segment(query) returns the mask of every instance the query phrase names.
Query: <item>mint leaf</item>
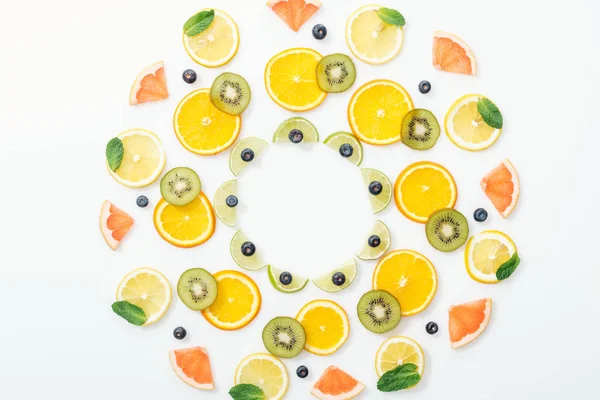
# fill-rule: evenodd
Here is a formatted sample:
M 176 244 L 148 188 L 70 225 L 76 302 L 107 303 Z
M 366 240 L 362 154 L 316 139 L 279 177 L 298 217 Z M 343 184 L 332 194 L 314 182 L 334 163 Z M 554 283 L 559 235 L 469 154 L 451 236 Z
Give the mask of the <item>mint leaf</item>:
M 230 389 L 229 393 L 231 397 L 235 400 L 264 400 L 265 396 L 263 390 L 255 385 L 249 384 L 239 384 Z
M 197 35 L 201 33 L 209 27 L 213 21 L 215 13 L 213 9 L 208 11 L 202 11 L 189 18 L 185 23 L 183 29 L 185 33 L 188 37 L 192 37 Z
M 495 104 L 486 98 L 481 98 L 477 103 L 477 107 L 478 111 L 481 115 L 485 123 L 491 127 L 497 129 L 501 129 L 503 125 L 503 118 L 501 113 Z
M 511 258 L 500 266 L 496 273 L 496 278 L 500 281 L 504 280 L 511 276 L 517 268 L 520 263 L 520 259 L 516 251 Z
M 417 371 L 418 369 L 416 365 L 411 363 L 407 363 L 398 366 L 392 370 L 385 372 L 379 379 L 377 385 L 378 390 L 384 392 L 393 392 L 409 388 L 414 386 L 420 381 L 421 377 Z
M 123 318 L 132 324 L 139 326 L 146 324 L 147 318 L 143 309 L 137 306 L 126 301 L 118 301 L 112 304 L 112 308 L 115 313 Z
M 378 9 L 377 13 L 381 20 L 388 24 L 399 26 L 401 27 L 405 25 L 405 19 L 401 13 L 397 10 L 383 7 Z
M 124 147 L 122 142 L 119 138 L 115 137 L 109 141 L 106 147 L 106 156 L 108 163 L 109 167 L 113 172 L 117 170 L 121 165 L 124 153 Z

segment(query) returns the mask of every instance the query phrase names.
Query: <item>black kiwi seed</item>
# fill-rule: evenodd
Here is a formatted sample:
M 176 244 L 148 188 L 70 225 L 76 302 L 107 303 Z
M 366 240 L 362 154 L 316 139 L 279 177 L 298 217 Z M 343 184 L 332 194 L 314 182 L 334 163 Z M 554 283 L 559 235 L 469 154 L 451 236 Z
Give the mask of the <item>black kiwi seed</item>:
M 459 212 L 450 208 L 437 211 L 430 216 L 426 224 L 426 235 L 429 242 L 432 246 L 438 250 L 446 252 L 450 252 L 459 248 L 468 240 L 469 230 L 467 219 Z
M 403 143 L 416 150 L 426 150 L 432 148 L 438 139 L 440 134 L 440 127 L 436 117 L 431 111 L 424 109 L 413 109 L 403 118 L 401 133 Z
M 239 75 L 226 72 L 217 77 L 213 83 L 210 93 L 211 101 L 219 110 L 232 115 L 239 115 L 244 111 L 250 102 L 251 94 L 250 87 L 245 79 Z
M 263 342 L 267 350 L 274 355 L 283 358 L 289 358 L 297 356 L 301 352 L 304 347 L 306 339 L 306 335 L 304 329 L 300 323 L 294 319 L 289 317 L 276 317 L 267 324 L 263 330 L 262 335 Z
M 401 309 L 400 304 L 396 298 L 387 291 L 379 290 L 373 290 L 364 294 L 359 301 L 357 307 L 358 318 L 365 328 L 374 333 L 385 333 L 395 328 L 401 320 Z

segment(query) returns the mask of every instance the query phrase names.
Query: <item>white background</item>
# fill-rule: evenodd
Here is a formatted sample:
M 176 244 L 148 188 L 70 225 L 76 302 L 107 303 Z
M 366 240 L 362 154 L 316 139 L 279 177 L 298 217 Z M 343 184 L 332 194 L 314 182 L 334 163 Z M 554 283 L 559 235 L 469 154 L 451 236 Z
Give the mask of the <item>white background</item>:
M 111 179 L 104 167 L 104 144 L 119 132 L 132 127 L 145 127 L 159 134 L 167 150 L 167 168 L 186 164 L 198 170 L 209 197 L 224 180 L 231 179 L 226 153 L 212 158 L 194 156 L 179 145 L 171 129 L 172 113 L 179 99 L 192 88 L 207 87 L 218 73 L 228 70 L 244 74 L 253 89 L 252 103 L 244 115 L 243 137 L 255 135 L 268 140 L 276 126 L 290 114 L 269 100 L 262 81 L 264 65 L 277 51 L 294 46 L 309 46 L 323 53 L 348 52 L 343 33 L 347 16 L 364 1 L 326 1 L 324 7 L 297 33 L 291 32 L 261 1 L 56 0 L 0 1 L 0 169 L 3 178 L 0 227 L 0 397 L 4 399 L 133 399 L 226 399 L 236 365 L 243 356 L 264 349 L 259 336 L 263 325 L 274 315 L 294 315 L 303 304 L 315 298 L 332 298 L 349 310 L 351 337 L 338 353 L 324 359 L 305 353 L 286 363 L 292 381 L 287 399 L 307 399 L 309 387 L 328 364 L 338 365 L 368 386 L 362 398 L 540 399 L 591 398 L 597 394 L 598 346 L 598 197 L 598 43 L 598 1 L 452 0 L 388 1 L 384 4 L 400 9 L 407 19 L 405 44 L 400 55 L 386 66 L 370 67 L 357 61 L 357 86 L 373 78 L 392 78 L 408 88 L 417 106 L 432 109 L 440 120 L 453 100 L 468 92 L 487 94 L 502 110 L 506 126 L 500 141 L 488 151 L 471 154 L 457 148 L 443 134 L 434 150 L 420 154 L 398 144 L 383 148 L 365 147 L 364 166 L 380 169 L 393 179 L 410 162 L 425 158 L 442 163 L 455 175 L 459 190 L 457 208 L 469 216 L 478 205 L 487 207 L 491 218 L 484 224 L 471 223 L 472 231 L 495 228 L 508 232 L 517 242 L 523 262 L 511 280 L 495 286 L 478 285 L 465 274 L 461 251 L 446 256 L 428 246 L 420 226 L 407 220 L 392 206 L 379 216 L 392 228 L 394 248 L 410 248 L 423 252 L 436 264 L 440 284 L 436 298 L 424 313 L 404 320 L 392 333 L 413 336 L 425 349 L 427 364 L 423 382 L 414 390 L 383 396 L 375 390 L 374 353 L 384 337 L 371 334 L 360 325 L 353 310 L 360 294 L 369 289 L 373 263 L 360 262 L 358 278 L 346 292 L 329 295 L 312 286 L 294 296 L 279 295 L 269 284 L 265 272 L 251 273 L 263 292 L 263 307 L 255 322 L 239 332 L 220 332 L 175 299 L 162 321 L 146 329 L 130 326 L 110 311 L 116 287 L 124 273 L 146 265 L 162 270 L 174 285 L 183 270 L 201 265 L 212 271 L 235 268 L 227 250 L 233 231 L 220 223 L 211 242 L 190 250 L 176 249 L 160 239 L 152 227 L 151 208 L 137 209 L 134 198 L 145 193 L 153 206 L 159 198 L 158 184 L 138 190 L 124 188 Z M 216 6 L 229 12 L 238 23 L 242 39 L 239 53 L 228 66 L 213 71 L 194 65 L 181 46 L 181 24 L 192 14 L 204 6 Z M 494 298 L 493 318 L 487 331 L 475 342 L 460 351 L 451 350 L 446 330 L 448 305 L 485 296 Z M 481 176 L 507 156 L 520 172 L 522 187 L 520 205 L 507 221 L 500 219 L 478 187 Z M 459 34 L 474 49 L 480 70 L 477 78 L 437 72 L 431 65 L 431 34 L 435 28 Z M 166 353 L 171 349 L 196 344 L 209 348 L 217 391 L 200 393 L 180 382 L 171 370 Z M 165 63 L 171 97 L 165 101 L 133 108 L 127 105 L 129 87 L 138 71 L 161 58 Z M 113 253 L 102 240 L 97 225 L 100 204 L 106 197 L 132 214 L 137 222 L 119 250 Z M 319 109 L 306 114 L 318 127 L 323 138 L 331 132 L 348 129 L 345 112 L 350 92 L 329 97 Z M 199 82 L 189 87 L 179 78 L 183 69 L 193 67 L 199 72 Z M 309 34 L 313 23 L 327 24 L 329 36 L 321 43 Z M 418 93 L 416 84 L 424 78 L 432 81 L 433 91 L 425 96 Z M 182 324 L 190 334 L 182 343 L 175 340 L 170 332 Z M 438 321 L 442 331 L 433 337 L 423 329 L 428 320 Z M 304 382 L 293 374 L 300 363 L 309 366 L 311 374 Z M 331 229 L 329 220 L 312 220 L 312 230 Z M 310 237 L 305 225 L 298 235 Z

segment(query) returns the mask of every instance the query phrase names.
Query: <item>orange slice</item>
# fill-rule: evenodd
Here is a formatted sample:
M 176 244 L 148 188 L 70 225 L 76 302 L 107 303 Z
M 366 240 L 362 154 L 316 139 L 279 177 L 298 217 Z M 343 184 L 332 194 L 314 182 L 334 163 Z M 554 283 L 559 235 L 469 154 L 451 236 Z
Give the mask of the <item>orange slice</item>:
M 328 400 L 339 400 L 350 399 L 358 395 L 364 389 L 364 385 L 348 374 L 335 366 L 329 366 L 324 372 L 319 379 L 313 386 L 309 392 L 319 399 Z
M 213 68 L 227 64 L 237 53 L 239 46 L 240 39 L 237 25 L 233 19 L 223 11 L 218 9 L 214 9 L 214 18 L 209 27 L 200 34 L 190 37 L 183 33 L 183 41 L 184 47 L 189 56 L 197 63 L 206 67 Z M 203 11 L 207 11 L 210 9 L 204 9 Z
M 518 175 L 514 167 L 510 161 L 506 159 L 486 175 L 481 182 L 481 187 L 487 196 L 492 202 L 494 206 L 504 218 L 508 217 L 513 211 L 517 204 L 520 191 L 520 184 Z
M 333 301 L 325 300 L 315 300 L 306 304 L 299 312 L 296 318 L 302 325 L 305 329 L 306 337 L 305 350 L 317 355 L 328 355 L 333 353 L 339 349 L 346 341 L 349 335 L 349 323 L 347 315 L 343 308 Z
M 491 298 L 485 298 L 479 300 L 450 307 L 449 312 L 449 331 L 452 348 L 456 349 L 469 343 L 478 337 L 486 328 L 490 319 L 492 307 L 492 302 Z
M 206 390 L 210 390 L 214 389 L 213 379 L 212 374 L 209 357 L 205 348 L 197 346 L 189 348 L 169 351 L 169 356 L 173 370 L 180 379 L 189 385 L 198 389 Z
M 104 239 L 112 250 L 116 250 L 122 240 L 129 231 L 134 222 L 134 219 L 122 210 L 117 207 L 109 201 L 105 200 L 102 205 L 100 216 L 100 229 Z
M 272 9 L 293 31 L 297 32 L 300 28 L 322 5 L 321 1 L 317 0 L 268 0 L 266 5 Z
M 473 53 L 467 44 L 460 38 L 452 34 L 441 31 L 435 31 L 433 43 L 433 64 L 435 68 L 443 71 L 464 74 L 473 75 L 477 75 L 477 67 L 475 58 Z
M 400 212 L 408 218 L 416 222 L 422 223 L 426 223 L 430 215 L 435 212 L 444 208 L 453 208 L 457 199 L 457 189 L 454 179 L 447 169 L 440 165 L 429 161 L 422 161 L 410 165 L 400 173 L 395 183 L 394 190 L 396 205 Z
M 192 247 L 197 246 L 205 242 L 211 238 L 214 232 L 216 223 L 214 212 L 209 200 L 202 191 L 199 196 L 187 205 L 181 206 L 177 206 L 170 204 L 161 198 L 157 204 L 154 211 L 154 224 L 157 231 L 162 238 L 168 242 L 178 247 Z
M 206 320 L 215 327 L 225 330 L 235 330 L 240 329 L 250 323 L 256 316 L 260 310 L 261 302 L 261 293 L 253 280 L 245 274 L 236 271 L 226 270 L 215 273 L 214 277 L 217 282 L 218 288 L 218 293 L 215 302 L 207 308 L 201 311 Z
M 130 92 L 130 105 L 134 105 L 166 99 L 169 95 L 166 82 L 163 62 L 159 61 L 145 68 L 136 78 Z

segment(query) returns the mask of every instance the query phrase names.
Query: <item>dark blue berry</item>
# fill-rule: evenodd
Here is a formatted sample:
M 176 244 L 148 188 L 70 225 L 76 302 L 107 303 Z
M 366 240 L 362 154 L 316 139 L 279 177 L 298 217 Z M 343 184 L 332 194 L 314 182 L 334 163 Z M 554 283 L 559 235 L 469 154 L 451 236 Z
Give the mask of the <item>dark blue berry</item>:
M 309 373 L 309 371 L 307 367 L 303 365 L 302 365 L 298 367 L 296 372 L 298 377 L 303 379 L 307 377 Z
M 312 33 L 314 38 L 318 40 L 322 40 L 326 37 L 327 33 L 327 30 L 325 26 L 321 24 L 318 24 L 313 27 Z
M 383 188 L 382 184 L 378 181 L 372 181 L 369 185 L 369 192 L 373 195 L 378 195 L 381 193 Z
M 183 327 L 177 327 L 173 332 L 174 337 L 179 340 L 180 340 L 186 337 L 187 332 L 186 331 Z
M 487 211 L 486 210 L 482 208 L 479 208 L 475 210 L 473 215 L 476 222 L 483 222 L 487 219 L 488 215 Z
M 431 89 L 431 85 L 429 81 L 424 80 L 419 83 L 419 91 L 424 94 L 428 93 Z
M 281 283 L 282 284 L 286 286 L 292 283 L 293 278 L 290 272 L 283 272 L 282 274 L 281 272 L 279 279 Z
M 252 149 L 248 148 L 245 149 L 241 151 L 241 159 L 246 162 L 249 162 L 253 160 L 255 155 L 254 151 Z
M 428 324 L 427 322 L 426 329 L 427 333 L 431 334 L 432 335 L 438 332 L 438 327 L 437 323 L 433 322 L 429 322 Z
M 226 202 L 225 200 L 227 206 L 231 208 L 236 207 L 238 204 L 238 198 L 234 195 L 229 195 L 228 197 L 227 195 Z
M 297 129 L 292 129 L 289 134 L 288 136 L 290 141 L 293 143 L 300 143 L 303 139 L 303 133 L 301 130 Z
M 339 149 L 339 152 L 342 157 L 347 158 L 351 157 L 353 153 L 353 148 L 350 144 L 346 143 L 345 143 L 341 145 Z
M 147 206 L 149 202 L 148 198 L 146 196 L 142 195 L 136 199 L 136 203 L 139 207 L 143 208 Z
M 249 257 L 254 255 L 256 251 L 256 247 L 252 242 L 248 241 L 247 241 L 243 243 L 241 247 L 241 251 L 243 255 Z
M 332 279 L 333 284 L 337 286 L 341 286 L 345 283 L 346 279 L 345 274 L 341 272 L 337 272 L 333 274 Z
M 182 75 L 183 79 L 186 83 L 190 84 L 194 83 L 197 79 L 197 75 L 195 71 L 191 69 L 186 69 L 183 73 Z
M 381 244 L 381 240 L 379 236 L 377 235 L 371 235 L 368 240 L 368 243 L 370 247 L 375 248 L 377 247 Z

